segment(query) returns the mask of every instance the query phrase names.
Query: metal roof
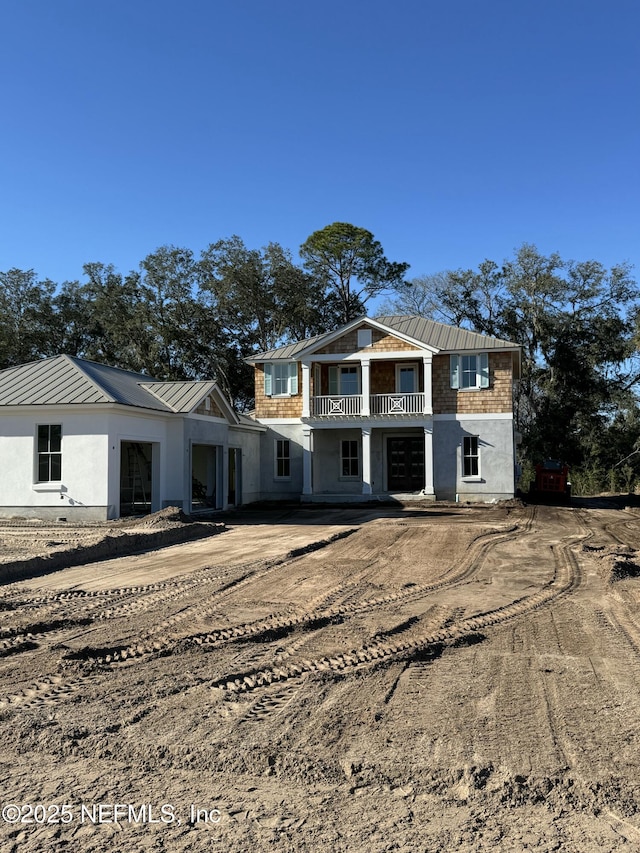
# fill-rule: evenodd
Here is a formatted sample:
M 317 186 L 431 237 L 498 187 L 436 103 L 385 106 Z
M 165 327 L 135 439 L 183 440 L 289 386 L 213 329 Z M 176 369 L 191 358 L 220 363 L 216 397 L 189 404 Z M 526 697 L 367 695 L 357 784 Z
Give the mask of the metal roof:
M 400 333 L 436 348 L 441 351 L 508 349 L 519 348 L 518 344 L 461 328 L 444 324 L 428 319 L 416 316 L 399 316 L 376 317 L 378 322 Z
M 391 332 L 396 332 L 412 339 L 417 343 L 446 352 L 454 352 L 465 350 L 520 349 L 518 344 L 461 328 L 448 325 L 417 316 L 394 315 L 375 318 L 375 322 L 385 327 Z M 354 320 L 345 326 L 333 331 L 257 354 L 246 360 L 250 362 L 259 362 L 273 360 L 295 360 L 299 353 L 316 347 L 321 347 L 325 339 L 338 337 L 342 329 L 354 328 Z M 368 318 L 363 317 L 355 325 L 366 323 Z
M 0 371 L 0 406 L 37 405 L 77 405 L 95 403 L 115 403 L 168 413 L 191 411 L 214 387 L 216 382 L 160 382 L 148 376 L 66 355 L 59 355 L 10 368 Z
M 213 381 L 173 381 L 161 382 L 141 382 L 141 388 L 151 393 L 168 406 L 175 412 L 189 412 L 211 393 L 217 383 Z

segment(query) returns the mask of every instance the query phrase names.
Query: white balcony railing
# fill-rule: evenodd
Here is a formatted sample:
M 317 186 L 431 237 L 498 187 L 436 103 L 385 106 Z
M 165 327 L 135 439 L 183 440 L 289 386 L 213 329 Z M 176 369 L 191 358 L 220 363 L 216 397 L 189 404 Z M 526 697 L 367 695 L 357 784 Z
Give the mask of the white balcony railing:
M 417 414 L 422 414 L 424 410 L 424 393 L 393 393 L 391 394 L 378 394 L 370 396 L 371 415 Z
M 370 395 L 370 415 L 375 416 L 384 416 L 420 414 L 424 413 L 425 397 L 424 393 L 392 393 Z M 312 412 L 314 416 L 330 417 L 335 416 L 357 416 L 362 414 L 363 400 L 362 395 L 335 395 L 333 396 L 317 396 L 312 398 Z
M 360 415 L 362 408 L 362 395 L 348 395 L 344 396 L 336 395 L 334 396 L 317 396 L 313 398 L 313 414 L 316 416 L 331 416 Z

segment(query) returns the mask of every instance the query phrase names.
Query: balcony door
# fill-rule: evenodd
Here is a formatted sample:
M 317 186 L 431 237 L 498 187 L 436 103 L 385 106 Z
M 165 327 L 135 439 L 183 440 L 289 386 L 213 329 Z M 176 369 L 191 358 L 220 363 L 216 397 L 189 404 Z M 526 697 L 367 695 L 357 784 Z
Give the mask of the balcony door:
M 424 450 L 424 437 L 400 437 L 387 438 L 387 489 L 391 492 L 414 492 L 419 491 L 425 487 Z
M 352 365 L 348 366 L 329 366 L 329 395 L 352 396 L 360 394 L 360 375 L 358 366 Z

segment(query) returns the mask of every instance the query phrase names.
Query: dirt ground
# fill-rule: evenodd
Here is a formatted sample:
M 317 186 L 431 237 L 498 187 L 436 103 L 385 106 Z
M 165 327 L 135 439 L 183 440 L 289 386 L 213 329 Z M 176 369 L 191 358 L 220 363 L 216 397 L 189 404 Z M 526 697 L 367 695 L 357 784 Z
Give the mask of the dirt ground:
M 83 537 L 112 537 L 113 531 L 20 523 L 0 525 L 4 571 L 16 564 L 24 579 L 0 585 L 0 763 L 1 793 L 0 849 L 8 852 L 107 851 L 347 851 L 356 853 L 474 851 L 560 851 L 587 853 L 640 849 L 640 511 L 611 501 L 585 501 L 571 507 L 508 505 L 285 510 L 231 515 L 219 533 L 133 556 L 77 566 Z M 56 562 L 37 566 L 25 577 L 24 558 L 56 552 Z M 117 533 L 140 543 L 132 526 Z

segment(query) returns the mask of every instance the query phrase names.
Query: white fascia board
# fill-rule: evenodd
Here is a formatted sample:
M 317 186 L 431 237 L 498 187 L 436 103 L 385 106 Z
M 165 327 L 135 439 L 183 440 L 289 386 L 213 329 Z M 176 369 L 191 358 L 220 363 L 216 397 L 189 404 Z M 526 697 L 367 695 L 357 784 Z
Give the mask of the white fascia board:
M 116 412 L 121 414 L 136 415 L 141 417 L 162 418 L 169 418 L 184 417 L 184 415 L 168 411 L 162 411 L 118 403 L 109 403 L 57 404 L 0 406 L 0 415 L 23 415 L 27 414 L 32 415 L 45 416 L 49 413 L 91 414 Z
M 237 414 L 225 396 L 220 389 L 217 383 L 216 383 L 209 393 L 213 396 L 223 413 L 226 413 L 228 422 L 234 425 L 239 424 L 240 420 Z
M 299 418 L 259 418 L 257 421 L 258 424 L 269 426 L 270 425 L 302 425 L 303 421 Z
M 418 347 L 433 354 L 440 352 L 438 348 L 434 347 L 400 332 L 395 329 L 368 317 L 363 317 L 352 321 L 321 340 L 316 342 L 297 354 L 297 360 L 300 360 L 308 356 L 312 356 L 316 349 L 320 349 L 338 339 L 348 332 L 365 324 L 407 343 Z M 320 360 L 320 356 L 316 356 L 313 360 Z M 363 352 L 358 349 L 358 353 Z
M 402 351 L 380 351 L 368 352 L 365 350 L 359 350 L 354 353 L 345 353 L 323 354 L 308 357 L 308 361 L 316 363 L 333 363 L 345 361 L 351 362 L 372 361 L 378 360 L 385 361 L 421 361 L 424 356 L 433 356 L 433 351 L 425 348 L 421 351 L 412 350 Z
M 450 414 L 434 414 L 432 419 L 440 421 L 451 421 L 464 422 L 468 421 L 513 420 L 513 413 L 475 413 L 458 414 L 452 413 Z

